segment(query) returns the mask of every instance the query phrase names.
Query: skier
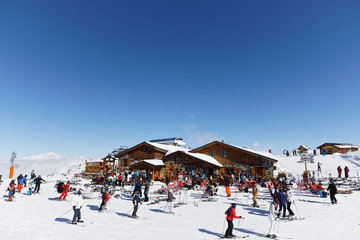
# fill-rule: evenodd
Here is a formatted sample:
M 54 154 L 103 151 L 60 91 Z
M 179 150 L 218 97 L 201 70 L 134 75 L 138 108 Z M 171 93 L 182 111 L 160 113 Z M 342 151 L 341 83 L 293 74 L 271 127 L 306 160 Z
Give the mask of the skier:
M 173 200 L 176 199 L 173 194 L 173 191 L 170 189 L 168 193 L 168 196 L 167 203 L 164 209 L 164 213 L 166 213 L 166 211 L 168 208 L 169 206 L 169 213 L 172 213 L 173 204 Z
M 9 187 L 8 188 L 9 193 L 8 196 L 8 198 L 9 196 L 8 201 L 13 201 L 13 199 L 15 192 L 15 180 L 12 180 L 10 183 Z
M 137 191 L 138 192 L 140 197 L 142 197 L 141 186 L 141 184 L 140 177 L 138 177 L 134 185 L 134 190 L 132 196 L 134 196 L 134 193 Z
M 34 179 L 36 178 L 36 174 L 35 174 L 34 170 L 32 170 L 30 175 L 31 177 L 29 178 Z
M 108 189 L 105 189 L 102 195 L 102 202 L 99 208 L 99 211 L 102 211 L 108 209 L 106 208 L 108 203 L 108 202 L 110 198 L 108 194 Z
M 279 208 L 278 217 L 280 217 L 281 210 L 283 210 L 283 216 L 285 219 L 286 213 L 286 205 L 287 201 L 286 196 L 281 188 L 280 188 L 278 193 L 277 193 L 276 197 L 279 202 L 279 206 L 280 206 Z
M 271 238 L 275 238 L 277 237 L 273 232 L 275 225 L 276 221 L 275 223 L 276 218 L 275 211 L 275 207 L 276 205 L 274 201 L 270 203 L 269 210 L 268 218 L 270 222 L 270 225 L 268 233 L 266 236 L 266 237 Z
M 61 201 L 62 199 L 62 197 L 65 202 L 67 194 L 68 193 L 69 187 L 70 182 L 68 181 L 66 185 L 64 187 L 62 193 L 59 198 L 58 200 Z
M 35 186 L 34 193 L 38 193 L 40 189 L 41 182 L 45 182 L 45 180 L 41 178 L 41 175 L 38 176 L 38 177 L 34 179 Z
M 290 217 L 294 215 L 293 211 L 291 209 L 292 199 L 292 195 L 289 188 L 286 188 L 285 191 L 285 193 L 287 201 L 287 209 L 289 213 L 289 215 Z
M 29 182 L 28 186 L 28 190 L 27 195 L 32 195 L 33 191 L 34 180 L 32 179 L 30 179 Z
M 134 218 L 138 218 L 138 216 L 136 215 L 139 205 L 139 203 L 142 204 L 142 202 L 139 196 L 139 192 L 137 190 L 134 194 L 133 199 L 132 201 L 134 206 L 132 216 Z
M 330 183 L 327 189 L 329 192 L 330 190 L 330 195 L 331 203 L 334 204 L 334 203 L 337 204 L 337 199 L 335 197 L 336 192 L 337 194 L 337 190 L 336 185 L 335 185 L 333 180 L 330 180 Z
M 321 164 L 322 163 L 318 162 L 318 167 L 317 171 L 320 172 L 321 172 Z
M 257 202 L 258 188 L 256 183 L 254 182 L 252 186 L 253 203 L 252 206 L 255 207 L 259 207 L 259 204 L 258 206 Z
M 18 178 L 18 183 L 17 188 L 19 193 L 20 193 L 23 187 L 24 181 L 27 179 L 21 175 L 20 176 L 19 180 Z
M 240 216 L 236 216 L 235 207 L 236 209 L 236 204 L 234 203 L 232 203 L 231 206 L 225 213 L 226 215 L 226 219 L 228 223 L 228 228 L 226 229 L 225 236 L 223 237 L 228 238 L 235 237 L 232 232 L 233 228 L 233 219 L 236 218 L 243 218 Z
M 145 185 L 145 188 L 144 193 L 145 197 L 144 202 L 148 202 L 149 198 L 148 197 L 150 187 L 151 179 L 148 179 Z
M 341 174 L 342 170 L 340 166 L 339 165 L 337 169 L 338 173 L 338 178 L 341 178 Z
M 348 177 L 349 170 L 347 166 L 346 165 L 344 169 L 345 175 L 345 179 L 349 178 Z
M 224 180 L 224 182 L 226 190 L 227 197 L 231 197 L 230 186 L 230 179 L 228 175 L 225 175 Z
M 72 222 L 72 224 L 77 224 L 77 222 L 84 222 L 81 219 L 81 214 L 80 209 L 82 208 L 82 204 L 83 200 L 81 195 L 81 191 L 79 190 L 74 196 L 71 201 L 72 206 L 73 208 L 74 214 Z

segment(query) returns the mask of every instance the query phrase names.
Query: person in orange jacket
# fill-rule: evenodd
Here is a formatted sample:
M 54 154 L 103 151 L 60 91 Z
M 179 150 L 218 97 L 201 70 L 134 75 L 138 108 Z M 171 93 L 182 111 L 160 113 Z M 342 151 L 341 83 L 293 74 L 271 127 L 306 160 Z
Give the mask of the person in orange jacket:
M 60 197 L 59 196 L 59 200 L 60 202 L 63 197 L 63 200 L 66 200 L 67 193 L 69 189 L 69 186 L 70 182 L 68 181 L 64 188 L 62 193 Z
M 8 189 L 9 193 L 8 196 L 8 198 L 9 196 L 8 201 L 13 201 L 13 197 L 15 193 L 15 184 L 14 180 L 12 180 Z
M 233 219 L 236 218 L 243 218 L 240 216 L 236 216 L 235 210 L 236 206 L 236 204 L 234 203 L 232 203 L 228 210 L 225 212 L 226 216 L 226 219 L 228 223 L 228 227 L 225 233 L 225 238 L 230 238 L 236 236 L 232 234 L 233 226 Z

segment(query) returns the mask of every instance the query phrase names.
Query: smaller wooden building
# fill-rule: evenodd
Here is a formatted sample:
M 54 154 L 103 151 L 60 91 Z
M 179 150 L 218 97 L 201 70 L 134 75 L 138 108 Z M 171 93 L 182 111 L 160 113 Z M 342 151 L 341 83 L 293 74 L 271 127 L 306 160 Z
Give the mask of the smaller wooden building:
M 301 153 L 302 152 L 307 152 L 310 148 L 309 147 L 305 145 L 301 145 L 297 150 Z
M 143 159 L 145 160 L 137 161 L 130 165 L 130 169 L 135 170 L 140 170 L 151 171 L 152 175 L 152 180 L 154 180 L 157 178 L 161 177 L 161 169 L 165 167 L 165 166 L 162 160 L 156 159 Z
M 85 161 L 85 170 L 84 174 L 85 178 L 91 178 L 96 174 L 103 174 L 103 161 L 98 160 L 92 161 L 94 160 Z
M 359 146 L 357 145 L 350 144 L 346 143 L 325 143 L 317 147 L 317 149 L 320 149 L 320 153 L 323 154 L 328 154 L 339 153 L 343 154 L 349 152 L 354 152 L 359 150 Z

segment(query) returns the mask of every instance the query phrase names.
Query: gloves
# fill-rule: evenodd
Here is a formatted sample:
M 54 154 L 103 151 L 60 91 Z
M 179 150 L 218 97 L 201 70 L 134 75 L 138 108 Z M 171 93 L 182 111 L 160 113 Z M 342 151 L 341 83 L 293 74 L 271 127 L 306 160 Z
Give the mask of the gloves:
M 75 210 L 75 206 L 73 206 L 73 210 Z

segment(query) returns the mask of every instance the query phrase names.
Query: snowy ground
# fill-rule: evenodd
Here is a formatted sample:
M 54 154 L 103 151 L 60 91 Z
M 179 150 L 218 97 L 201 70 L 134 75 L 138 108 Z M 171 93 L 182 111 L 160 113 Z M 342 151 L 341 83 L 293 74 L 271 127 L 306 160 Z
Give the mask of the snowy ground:
M 54 188 L 55 180 L 61 177 L 55 175 L 47 179 L 49 183 L 43 185 L 40 194 L 31 196 L 16 193 L 16 202 L 6 202 L 8 179 L 0 185 L 4 200 L 0 202 L 1 214 L 0 223 L 2 227 L 0 234 L 0 239 L 10 238 L 15 239 L 147 239 L 161 240 L 166 239 L 218 239 L 220 235 L 224 233 L 224 213 L 231 203 L 237 203 L 237 214 L 243 216 L 246 220 L 234 220 L 235 235 L 249 235 L 248 239 L 266 239 L 256 235 L 268 232 L 269 223 L 267 217 L 269 201 L 269 195 L 267 189 L 261 189 L 259 196 L 260 208 L 253 208 L 249 206 L 252 202 L 250 193 L 240 193 L 232 188 L 232 199 L 227 198 L 223 188 L 220 191 L 217 202 L 203 202 L 196 208 L 194 203 L 201 192 L 193 191 L 187 191 L 187 205 L 182 205 L 174 209 L 175 215 L 165 214 L 161 212 L 165 202 L 148 206 L 146 202 L 139 208 L 138 215 L 148 219 L 142 220 L 131 219 L 123 215 L 132 208 L 132 202 L 126 195 L 120 199 L 112 198 L 108 207 L 108 211 L 103 213 L 96 211 L 102 199 L 84 199 L 84 206 L 82 210 L 82 217 L 85 222 L 85 227 L 71 225 L 66 223 L 73 217 L 70 202 L 60 202 L 56 201 L 59 195 Z M 329 205 L 329 198 L 325 199 L 297 189 L 294 186 L 293 192 L 296 205 L 292 207 L 295 214 L 306 219 L 299 221 L 279 222 L 274 233 L 282 238 L 303 239 L 358 239 L 360 232 L 360 211 L 358 205 L 360 192 L 356 191 L 350 195 L 336 195 L 339 205 Z M 352 155 L 343 156 L 315 157 L 315 164 L 309 164 L 309 168 L 316 170 L 318 161 L 322 162 L 323 175 L 330 173 L 335 176 L 337 166 L 348 166 L 351 174 L 357 175 L 360 152 Z M 297 163 L 296 157 L 280 157 L 279 166 L 296 176 L 304 170 L 304 163 Z M 5 177 L 8 173 L 8 163 L 3 163 L 0 167 L 1 172 Z M 29 166 L 21 168 L 22 173 L 29 174 L 33 167 L 28 161 Z M 46 167 L 36 172 L 41 173 L 46 180 Z M 300 199 L 312 201 L 308 202 L 299 201 Z M 15 172 L 16 177 L 20 172 Z M 179 201 L 179 196 L 175 196 Z

